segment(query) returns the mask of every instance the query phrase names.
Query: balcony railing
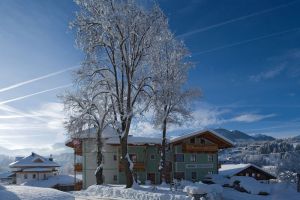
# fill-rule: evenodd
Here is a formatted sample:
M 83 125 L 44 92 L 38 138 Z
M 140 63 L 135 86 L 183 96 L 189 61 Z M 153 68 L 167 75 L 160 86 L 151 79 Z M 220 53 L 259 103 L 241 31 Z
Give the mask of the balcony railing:
M 82 168 L 82 163 L 75 163 L 74 166 L 74 170 L 77 172 L 82 172 L 83 166 Z
M 216 145 L 207 145 L 209 144 L 202 145 L 184 144 L 183 143 L 182 149 L 184 153 L 197 152 L 217 152 L 218 150 L 218 146 Z
M 134 162 L 133 165 L 134 163 L 133 169 L 135 170 L 139 170 L 144 171 L 145 169 L 145 163 L 141 162 Z M 124 169 L 123 164 L 121 163 L 119 163 L 119 171 L 123 171 Z

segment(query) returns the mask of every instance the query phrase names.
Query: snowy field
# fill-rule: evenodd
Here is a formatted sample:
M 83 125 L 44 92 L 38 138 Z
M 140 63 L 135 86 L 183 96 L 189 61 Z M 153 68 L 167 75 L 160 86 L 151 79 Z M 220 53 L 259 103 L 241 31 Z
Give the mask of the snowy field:
M 46 188 L 42 188 L 23 186 L 15 186 L 17 185 L 11 186 L 1 186 L 0 184 L 0 200 L 75 200 L 74 196 L 68 193 L 62 192 L 54 189 Z
M 118 185 L 109 185 L 97 186 L 95 185 L 91 186 L 85 190 L 72 193 L 76 196 L 76 200 L 96 200 L 97 198 L 111 198 L 137 200 L 193 200 L 192 194 L 201 194 L 206 193 L 206 198 L 202 198 L 201 200 L 287 200 L 285 199 L 294 200 L 300 200 L 300 193 L 297 193 L 293 185 L 280 183 L 272 184 L 264 184 L 257 181 L 250 177 L 235 177 L 226 181 L 232 187 L 222 187 L 225 180 L 218 179 L 218 181 L 222 181 L 222 184 L 214 184 L 210 185 L 199 183 L 192 183 L 185 181 L 177 188 L 177 191 L 170 191 L 170 187 L 168 185 L 158 186 L 135 186 L 134 189 L 124 189 L 124 186 Z M 246 191 L 240 192 L 233 188 L 233 184 L 238 184 L 242 188 Z

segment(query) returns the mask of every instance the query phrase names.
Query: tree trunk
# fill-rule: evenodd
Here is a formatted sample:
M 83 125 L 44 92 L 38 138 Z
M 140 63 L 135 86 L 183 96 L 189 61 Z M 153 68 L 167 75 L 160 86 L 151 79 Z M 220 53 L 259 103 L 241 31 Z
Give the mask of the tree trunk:
M 126 181 L 126 188 L 131 188 L 133 184 L 133 174 L 130 168 L 130 164 L 127 158 L 127 153 L 129 158 L 127 142 L 127 137 L 124 137 L 120 139 L 121 146 L 121 150 L 122 160 L 121 160 L 123 167 L 124 165 L 124 170 Z
M 161 182 L 166 182 L 166 136 L 167 122 L 166 118 L 165 118 L 162 125 L 162 132 L 163 130 L 162 139 L 161 160 L 161 165 L 160 163 L 161 167 L 160 171 L 161 173 Z
M 96 178 L 96 184 L 98 185 L 102 185 L 104 181 L 103 180 L 103 171 L 102 162 L 103 158 L 102 151 L 102 145 L 101 134 L 102 136 L 101 131 L 99 127 L 99 130 L 97 132 L 97 138 L 96 136 L 97 144 L 97 169 L 95 174 Z

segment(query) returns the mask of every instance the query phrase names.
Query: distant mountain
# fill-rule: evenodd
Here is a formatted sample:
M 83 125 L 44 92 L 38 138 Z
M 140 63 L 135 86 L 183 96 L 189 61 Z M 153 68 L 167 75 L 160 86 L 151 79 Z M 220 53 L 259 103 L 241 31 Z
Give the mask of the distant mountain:
M 296 136 L 292 138 L 295 139 L 300 140 L 300 135 Z
M 252 136 L 254 138 L 255 138 L 256 141 L 271 141 L 276 140 L 274 137 L 261 134 L 257 134 Z
M 38 154 L 46 157 L 50 155 L 50 154 L 54 155 L 66 153 L 72 153 L 73 151 L 73 149 L 66 146 L 65 145 L 64 143 L 56 143 L 51 146 L 52 147 L 33 148 L 14 149 L 12 150 L 2 146 L 0 146 L 0 154 L 14 157 L 17 156 L 26 156 L 30 154 L 32 153 L 30 152 L 34 152 Z
M 273 137 L 261 134 L 256 134 L 258 135 L 251 136 L 243 132 L 236 130 L 230 131 L 226 129 L 220 128 L 213 130 L 220 134 L 234 142 L 240 143 L 241 142 L 248 142 L 263 141 L 267 141 L 276 140 Z

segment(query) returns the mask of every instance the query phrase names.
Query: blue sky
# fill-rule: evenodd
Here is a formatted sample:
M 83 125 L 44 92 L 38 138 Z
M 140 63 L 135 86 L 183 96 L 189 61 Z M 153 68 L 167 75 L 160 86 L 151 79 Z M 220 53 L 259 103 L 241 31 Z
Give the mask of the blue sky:
M 194 129 L 223 127 L 229 129 L 237 129 L 251 134 L 260 133 L 281 137 L 286 137 L 300 134 L 300 14 L 300 1 L 272 0 L 249 0 L 245 1 L 231 0 L 221 1 L 209 0 L 192 0 L 188 1 L 158 0 L 159 4 L 169 19 L 170 26 L 178 39 L 184 40 L 191 53 L 191 60 L 196 64 L 190 73 L 189 86 L 200 88 L 204 96 L 195 105 L 193 111 L 195 118 L 193 122 L 182 127 L 171 127 L 172 133 L 177 134 Z M 46 147 L 50 149 L 54 143 L 64 142 L 65 137 L 61 122 L 63 118 L 62 105 L 57 97 L 71 82 L 71 68 L 79 65 L 83 57 L 82 52 L 75 47 L 73 31 L 68 28 L 68 23 L 73 19 L 77 6 L 70 0 L 1 0 L 0 5 L 0 145 L 10 148 Z M 135 125 L 134 134 L 144 130 L 148 133 L 157 132 L 149 124 L 142 122 Z M 150 1 L 141 0 L 141 4 L 148 6 Z

